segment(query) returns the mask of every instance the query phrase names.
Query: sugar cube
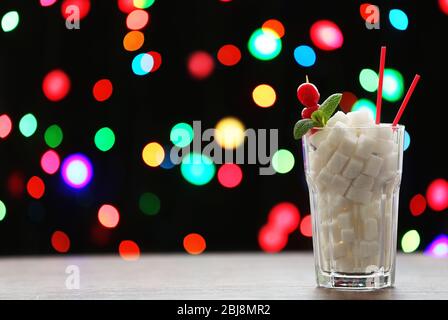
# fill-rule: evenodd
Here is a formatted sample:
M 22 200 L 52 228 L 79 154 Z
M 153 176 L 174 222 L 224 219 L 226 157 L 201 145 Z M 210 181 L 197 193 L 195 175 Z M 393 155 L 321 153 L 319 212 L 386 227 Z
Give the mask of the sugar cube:
M 336 174 L 340 172 L 347 162 L 349 158 L 345 155 L 337 151 L 332 155 L 326 166 L 327 170 L 333 174 Z
M 349 179 L 353 179 L 357 177 L 360 174 L 364 164 L 361 160 L 355 158 L 351 158 L 348 163 L 344 169 L 341 175 Z
M 378 156 L 371 154 L 373 155 L 370 155 L 366 163 L 362 172 L 364 174 L 372 177 L 376 177 L 379 173 L 381 169 L 381 167 L 384 161 L 384 159 Z
M 355 155 L 359 157 L 367 160 L 373 151 L 375 146 L 375 140 L 372 138 L 363 134 L 362 133 L 359 137 L 356 149 L 355 150 Z

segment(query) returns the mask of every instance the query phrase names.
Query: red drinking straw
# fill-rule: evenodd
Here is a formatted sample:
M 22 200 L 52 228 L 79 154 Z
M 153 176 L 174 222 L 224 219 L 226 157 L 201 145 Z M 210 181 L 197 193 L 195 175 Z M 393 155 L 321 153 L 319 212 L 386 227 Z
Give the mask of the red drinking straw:
M 380 59 L 379 76 L 379 80 L 377 92 L 376 109 L 376 124 L 380 124 L 381 114 L 382 95 L 383 83 L 383 79 L 386 54 L 386 48 L 387 47 L 383 46 L 381 48 Z
M 420 78 L 420 75 L 416 74 L 412 82 L 410 87 L 407 92 L 405 97 L 402 103 L 394 120 L 392 125 L 393 127 L 397 125 L 404 111 L 413 92 Z

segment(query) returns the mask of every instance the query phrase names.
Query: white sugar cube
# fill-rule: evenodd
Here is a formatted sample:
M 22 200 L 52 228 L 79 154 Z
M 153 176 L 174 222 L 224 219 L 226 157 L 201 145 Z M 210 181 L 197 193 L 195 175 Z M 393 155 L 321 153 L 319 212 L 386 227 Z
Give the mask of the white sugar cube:
M 398 154 L 399 153 L 393 152 L 384 158 L 384 167 L 386 171 L 396 171 L 398 168 L 398 163 L 399 159 Z
M 347 131 L 347 125 L 346 125 L 342 122 L 338 121 L 331 129 L 327 129 L 330 131 L 326 141 L 327 142 L 336 147 L 337 147 L 345 136 Z
M 328 224 L 329 230 L 329 235 L 333 243 L 337 243 L 341 241 L 341 231 L 337 222 L 338 221 L 332 221 L 332 222 Z
M 364 164 L 361 160 L 355 158 L 351 158 L 348 163 L 344 169 L 341 175 L 349 179 L 353 179 L 357 177 L 361 172 L 363 168 Z
M 374 153 L 382 155 L 388 155 L 393 149 L 395 144 L 394 143 L 392 140 L 378 139 L 377 138 L 373 151 Z
M 329 133 L 329 130 L 323 129 L 324 130 L 319 130 L 310 136 L 310 144 L 314 146 L 316 148 L 318 148 L 321 144 L 327 137 Z
M 371 190 L 373 186 L 374 182 L 374 178 L 370 176 L 368 176 L 364 174 L 360 174 L 353 182 L 353 186 L 360 189 Z
M 362 240 L 359 244 L 359 253 L 361 258 L 365 258 L 369 256 L 370 255 L 369 248 L 369 242 L 367 241 Z
M 374 240 L 378 238 L 378 224 L 376 219 L 372 218 L 369 218 L 364 221 L 364 239 L 367 240 Z
M 349 187 L 351 182 L 352 181 L 338 174 L 334 176 L 333 177 L 330 186 L 331 186 L 331 190 L 335 193 L 343 196 Z
M 347 229 L 352 228 L 352 226 L 351 215 L 348 213 L 342 213 L 337 216 L 337 218 L 338 224 L 341 229 Z
M 354 202 L 364 204 L 370 203 L 369 202 L 372 196 L 372 192 L 368 190 L 359 188 L 353 186 L 352 185 L 347 192 L 346 197 Z
M 346 245 L 340 242 L 338 243 L 334 243 L 333 246 L 333 259 L 337 259 L 346 256 Z
M 362 172 L 364 174 L 373 177 L 379 176 L 378 175 L 381 169 L 381 167 L 384 161 L 384 159 L 378 156 L 371 154 L 366 163 Z
M 323 165 L 320 159 L 317 155 L 315 151 L 313 151 L 309 153 L 309 157 L 308 161 L 311 171 L 313 171 L 317 173 L 322 169 Z
M 355 234 L 354 229 L 350 228 L 352 229 L 342 229 L 341 232 L 341 238 L 342 242 L 346 243 L 350 243 L 354 241 L 355 237 Z
M 344 197 L 338 194 L 334 196 L 333 195 L 331 203 L 335 211 L 339 212 L 340 211 L 348 211 L 351 205 L 351 202 Z
M 380 202 L 378 201 L 374 201 L 369 204 L 359 206 L 359 213 L 362 220 L 365 221 L 370 218 L 376 218 L 379 216 L 380 212 Z
M 325 141 L 322 142 L 316 151 L 316 155 L 321 162 L 322 164 L 326 164 L 333 153 L 335 149 L 330 143 L 325 140 Z
M 317 187 L 321 190 L 331 185 L 333 177 L 333 176 L 330 172 L 329 174 L 328 170 L 325 168 L 321 170 L 317 177 L 316 181 Z
M 374 125 L 374 120 L 370 111 L 363 109 L 357 111 L 351 112 L 348 113 L 347 116 L 349 120 L 349 124 L 350 126 L 361 127 Z
M 347 162 L 349 158 L 345 155 L 337 151 L 332 155 L 326 166 L 327 170 L 332 173 L 335 174 L 340 173 L 342 169 L 345 165 Z
M 377 241 L 369 241 L 368 246 L 369 255 L 371 256 L 375 256 L 379 254 L 379 245 Z
M 374 139 L 363 134 L 362 133 L 359 137 L 356 149 L 355 150 L 355 155 L 361 158 L 366 159 L 371 155 L 374 149 L 376 143 Z
M 349 119 L 345 113 L 341 111 L 337 111 L 327 122 L 327 126 L 332 127 L 339 121 L 345 124 L 348 124 Z
M 355 134 L 347 132 L 347 133 L 340 143 L 338 147 L 337 151 L 348 156 L 351 156 L 354 152 L 356 148 L 358 138 Z
M 388 127 L 382 127 L 378 128 L 378 137 L 385 140 L 392 140 L 393 138 L 393 131 L 392 127 L 386 126 Z

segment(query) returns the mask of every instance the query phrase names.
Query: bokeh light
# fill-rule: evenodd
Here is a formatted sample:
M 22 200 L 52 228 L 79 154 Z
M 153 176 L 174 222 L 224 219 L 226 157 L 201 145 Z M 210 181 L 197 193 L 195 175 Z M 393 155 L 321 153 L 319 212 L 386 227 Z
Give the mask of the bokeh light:
M 178 123 L 172 127 L 170 134 L 170 141 L 175 145 L 178 147 L 182 148 L 187 146 L 193 141 L 194 135 L 193 129 L 190 124 L 184 123 Z
M 44 172 L 51 175 L 55 173 L 56 173 L 59 168 L 60 164 L 60 158 L 58 154 L 53 150 L 48 150 L 42 155 L 40 163 L 42 168 Z
M 365 110 L 369 111 L 373 119 L 377 118 L 376 117 L 376 105 L 371 101 L 367 99 L 363 98 L 356 101 L 351 110 L 352 111 Z
M 66 97 L 70 90 L 71 86 L 71 82 L 69 77 L 64 71 L 59 69 L 56 69 L 51 71 L 44 77 L 42 85 L 43 92 L 46 97 L 51 101 L 56 102 L 61 100 Z
M 226 44 L 221 47 L 218 51 L 217 56 L 218 61 L 220 61 L 223 65 L 228 66 L 233 66 L 237 64 L 241 59 L 241 53 L 239 49 L 239 48 L 234 45 L 230 44 Z
M 423 254 L 437 258 L 448 258 L 448 236 L 444 234 L 437 236 L 428 246 L 425 250 Z
M 108 100 L 112 94 L 113 90 L 113 86 L 111 81 L 108 79 L 101 79 L 94 84 L 93 91 L 93 95 L 96 100 L 100 102 L 102 102 Z
M 422 214 L 426 210 L 426 206 L 427 204 L 426 199 L 423 195 L 419 194 L 417 194 L 411 198 L 409 206 L 411 214 L 414 216 L 418 216 Z
M 287 202 L 281 202 L 274 206 L 270 211 L 268 217 L 268 225 L 276 230 L 281 233 L 291 233 L 298 228 L 300 219 L 300 213 L 297 207 L 293 203 Z
M 262 28 L 263 31 L 271 31 L 275 32 L 278 37 L 281 38 L 283 37 L 285 33 L 285 29 L 283 25 L 279 20 L 273 19 L 269 19 L 263 23 Z
M 121 12 L 128 14 L 134 10 L 137 9 L 134 5 L 134 0 L 118 0 L 118 7 Z
M 153 5 L 155 1 L 156 0 L 133 0 L 133 3 L 136 8 L 145 9 L 146 9 Z
M 134 73 L 135 74 L 141 76 L 148 74 L 152 69 L 154 65 L 154 60 L 152 56 L 146 53 L 141 53 L 134 57 L 133 61 L 132 62 L 132 69 Z
M 140 249 L 138 245 L 134 241 L 130 240 L 124 240 L 120 242 L 119 247 L 119 253 L 122 259 L 128 261 L 135 261 L 139 259 L 140 255 Z
M 365 68 L 367 69 L 362 69 L 359 75 L 359 82 L 363 89 L 369 92 L 374 92 L 377 90 L 378 86 L 378 76 L 376 72 L 370 69 Z
M 182 159 L 181 166 L 181 173 L 184 178 L 190 183 L 194 185 L 204 185 L 211 181 L 215 174 L 215 165 L 211 159 L 205 155 L 193 152 L 188 154 Z
M 6 215 L 7 211 L 6 207 L 3 201 L 0 200 L 0 221 L 3 221 Z
M 346 91 L 342 93 L 342 97 L 340 102 L 340 106 L 343 112 L 344 111 L 346 113 L 350 112 L 353 106 L 356 102 L 358 100 L 357 96 L 353 93 L 348 91 Z
M 368 18 L 370 18 L 369 21 L 371 23 L 377 23 L 377 16 L 373 14 L 372 10 L 369 10 L 368 12 L 368 7 L 373 5 L 369 3 L 364 3 L 360 5 L 360 14 L 362 18 L 363 18 L 366 22 Z M 375 7 L 377 7 L 376 5 Z
M 60 253 L 65 253 L 69 251 L 70 247 L 70 240 L 68 236 L 65 232 L 61 231 L 58 230 L 53 233 L 51 239 L 51 243 L 54 250 Z
M 266 108 L 273 106 L 276 100 L 276 93 L 274 89 L 269 85 L 265 84 L 260 84 L 262 85 L 259 85 L 253 90 L 252 95 L 254 101 L 259 107 Z
M 66 11 L 69 6 L 76 6 L 79 10 L 79 19 L 82 19 L 86 17 L 90 11 L 91 3 L 90 5 L 90 0 L 63 0 L 63 1 L 61 5 L 61 12 L 64 19 L 68 18 L 71 13 L 72 15 L 72 11 L 70 10 Z
M 294 57 L 297 63 L 301 66 L 306 67 L 310 67 L 314 65 L 316 61 L 316 55 L 314 51 L 310 46 L 304 45 L 299 45 L 301 46 L 296 47 L 294 51 Z
M 108 204 L 103 204 L 98 211 L 98 220 L 103 227 L 108 228 L 115 228 L 118 224 L 120 219 L 120 215 L 118 210 L 112 205 Z
M 54 125 L 49 126 L 46 130 L 44 134 L 44 139 L 47 145 L 51 148 L 55 148 L 59 146 L 62 142 L 63 138 L 63 134 L 62 130 L 58 125 L 54 124 Z
M 438 0 L 439 7 L 442 12 L 447 15 L 448 15 L 448 0 Z
M 4 114 L 0 116 L 0 138 L 4 139 L 5 138 L 9 135 L 12 129 L 12 122 L 9 116 L 5 114 Z
M 37 121 L 34 115 L 30 113 L 29 113 L 25 115 L 24 115 L 19 122 L 19 129 L 22 135 L 26 137 L 30 137 L 31 136 L 36 132 L 37 128 Z
M 277 57 L 280 53 L 282 49 L 282 42 L 277 33 L 269 29 L 262 30 L 261 28 L 254 31 L 250 38 L 248 42 L 248 49 L 252 56 L 260 60 L 271 60 Z
M 293 154 L 288 150 L 284 149 L 280 149 L 276 151 L 272 157 L 272 166 L 274 170 L 278 173 L 283 174 L 287 173 L 292 170 L 293 166 L 294 168 L 295 160 Z
M 233 149 L 237 148 L 244 142 L 245 134 L 245 128 L 243 124 L 239 119 L 232 117 L 225 117 L 218 122 L 215 127 L 215 139 L 218 144 L 223 148 L 228 149 Z
M 340 48 L 343 44 L 344 39 L 342 33 L 340 29 L 334 22 L 327 20 L 319 20 L 312 25 L 310 29 L 310 37 L 314 45 L 320 49 L 328 51 L 333 50 Z
M 308 237 L 312 237 L 312 222 L 311 215 L 307 215 L 305 216 L 304 216 L 300 224 L 300 231 L 303 236 Z
M 40 2 L 41 6 L 46 7 L 50 6 L 57 2 L 57 0 L 40 0 Z
M 409 148 L 411 141 L 411 139 L 409 133 L 405 130 L 404 134 L 404 138 L 403 149 L 405 151 Z
M 145 38 L 143 33 L 139 31 L 131 31 L 126 34 L 123 40 L 123 47 L 128 51 L 135 51 L 141 48 L 144 43 Z
M 33 176 L 28 180 L 27 187 L 28 194 L 33 198 L 36 199 L 41 199 L 45 192 L 45 185 L 43 181 L 40 177 L 36 176 Z
M 384 71 L 383 89 L 383 93 L 382 95 L 384 99 L 391 102 L 395 102 L 402 98 L 404 91 L 404 82 L 403 77 L 400 72 L 394 69 L 387 69 L 387 67 Z
M 218 171 L 217 176 L 219 183 L 223 186 L 227 188 L 233 188 L 237 186 L 241 183 L 243 175 L 241 168 L 236 164 L 230 163 L 226 163 L 221 166 Z
M 415 230 L 408 230 L 403 236 L 401 240 L 401 244 L 402 250 L 405 253 L 411 253 L 417 250 L 420 244 L 420 237 L 419 233 Z
M 398 30 L 402 31 L 407 29 L 408 25 L 408 18 L 405 12 L 399 9 L 391 9 L 389 13 L 389 19 L 392 26 Z
M 152 56 L 153 60 L 153 66 L 150 71 L 152 73 L 158 70 L 160 67 L 162 63 L 162 57 L 160 53 L 155 51 L 149 51 L 148 54 Z
M 186 252 L 192 255 L 198 255 L 202 253 L 203 253 L 206 248 L 206 242 L 204 238 L 199 234 L 195 233 L 191 233 L 184 237 L 183 241 L 183 245 Z
M 10 11 L 6 13 L 5 13 L 2 18 L 1 21 L 1 25 L 2 29 L 4 32 L 8 32 L 12 31 L 18 26 L 20 18 L 19 19 L 19 15 L 17 11 Z
M 77 153 L 66 157 L 62 164 L 61 173 L 64 182 L 69 186 L 76 189 L 80 189 L 86 187 L 90 182 L 93 176 L 93 168 L 91 163 L 89 159 L 83 154 Z
M 441 211 L 445 210 L 448 206 L 448 181 L 444 179 L 440 178 L 431 182 L 427 189 L 426 194 L 427 202 L 431 209 L 435 211 Z
M 99 150 L 104 152 L 108 151 L 114 146 L 115 142 L 115 135 L 112 129 L 111 129 L 107 127 L 103 127 L 97 131 L 94 138 L 94 142 L 96 146 Z
M 147 144 L 144 148 L 142 152 L 142 157 L 143 161 L 149 166 L 152 167 L 156 167 L 160 165 L 163 161 L 165 156 L 165 152 L 163 148 L 159 143 L 155 142 L 152 142 Z
M 139 207 L 142 212 L 147 215 L 155 215 L 160 212 L 161 203 L 159 198 L 156 194 L 149 192 L 145 192 L 140 196 L 139 201 Z
M 214 69 L 215 65 L 214 61 L 211 55 L 204 51 L 194 51 L 188 58 L 187 64 L 187 68 L 189 73 L 194 79 L 201 80 L 205 79 L 211 75 Z
M 7 182 L 7 188 L 12 198 L 16 198 L 17 199 L 21 198 L 24 192 L 25 188 L 25 179 L 23 173 L 18 171 L 13 171 L 9 176 Z
M 169 157 L 171 150 L 171 145 L 167 145 L 163 147 L 165 148 L 164 149 L 165 153 L 167 156 L 165 156 L 163 161 L 160 165 L 161 168 L 169 170 L 169 169 L 173 168 L 176 164 L 171 161 L 170 156 Z
M 128 29 L 133 30 L 138 30 L 142 29 L 148 24 L 149 20 L 149 15 L 147 11 L 138 9 L 129 13 L 126 20 L 126 25 Z
M 284 249 L 288 241 L 288 237 L 286 233 L 280 232 L 273 227 L 274 226 L 266 225 L 260 229 L 258 236 L 258 241 L 260 246 L 263 251 L 270 253 L 274 253 L 279 252 Z

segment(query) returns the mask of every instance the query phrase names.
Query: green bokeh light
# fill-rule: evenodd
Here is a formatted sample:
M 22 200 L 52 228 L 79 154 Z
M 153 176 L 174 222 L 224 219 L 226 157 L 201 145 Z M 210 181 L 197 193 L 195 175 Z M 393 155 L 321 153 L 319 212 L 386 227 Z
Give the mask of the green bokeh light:
M 376 106 L 372 101 L 362 98 L 364 99 L 360 99 L 357 101 L 355 103 L 352 107 L 351 111 L 355 111 L 365 109 L 372 113 L 371 114 L 373 119 L 376 119 Z
M 63 138 L 63 134 L 62 130 L 58 125 L 54 124 L 47 128 L 44 134 L 44 139 L 47 145 L 51 148 L 55 148 L 59 146 L 62 142 Z
M 113 146 L 115 142 L 115 135 L 113 131 L 109 128 L 108 127 L 104 127 L 104 128 L 99 129 L 95 135 L 94 140 L 94 142 L 97 148 L 101 151 L 105 152 L 111 149 Z
M 36 131 L 37 129 L 37 121 L 33 114 L 29 113 L 22 117 L 19 123 L 19 129 L 23 136 L 28 137 L 32 136 Z
M 150 7 L 154 4 L 155 0 L 135 0 L 133 1 L 134 7 L 141 9 L 146 9 Z
M 192 152 L 188 154 L 182 159 L 181 168 L 181 172 L 184 178 L 190 183 L 196 185 L 203 185 L 208 183 L 214 177 L 215 173 L 215 165 L 210 158 L 204 155 Z
M 294 168 L 295 160 L 293 155 L 289 150 L 283 149 L 278 149 L 274 154 L 272 158 L 272 165 L 275 171 L 282 174 L 286 173 L 292 170 L 293 166 Z
M 280 38 L 273 32 L 268 30 L 264 30 L 260 28 L 254 31 L 250 38 L 248 42 L 248 47 L 249 51 L 256 59 L 263 60 L 269 60 L 273 59 L 279 55 L 282 49 L 282 42 Z
M 403 252 L 407 253 L 411 253 L 417 250 L 420 244 L 420 237 L 419 233 L 415 230 L 410 230 L 404 234 L 401 241 L 401 245 Z
M 1 20 L 1 26 L 4 32 L 9 32 L 15 29 L 19 23 L 19 15 L 17 11 L 10 11 L 3 15 L 2 19 Z
M 377 90 L 378 86 L 378 76 L 376 72 L 370 69 L 362 69 L 359 75 L 359 82 L 363 89 L 369 92 L 374 92 Z
M 181 148 L 187 146 L 192 142 L 194 135 L 193 129 L 189 124 L 185 123 L 177 123 L 171 130 L 170 135 L 170 139 L 173 144 Z
M 6 214 L 6 207 L 4 203 L 0 200 L 0 221 L 1 221 L 5 218 Z
M 141 211 L 145 214 L 149 215 L 153 215 L 157 214 L 160 210 L 160 200 L 158 196 L 150 192 L 146 192 L 141 195 L 139 201 L 139 206 Z
M 383 89 L 383 93 L 382 95 L 384 99 L 391 102 L 395 102 L 399 100 L 403 97 L 404 91 L 404 82 L 403 77 L 400 72 L 394 69 L 385 69 L 384 72 Z

